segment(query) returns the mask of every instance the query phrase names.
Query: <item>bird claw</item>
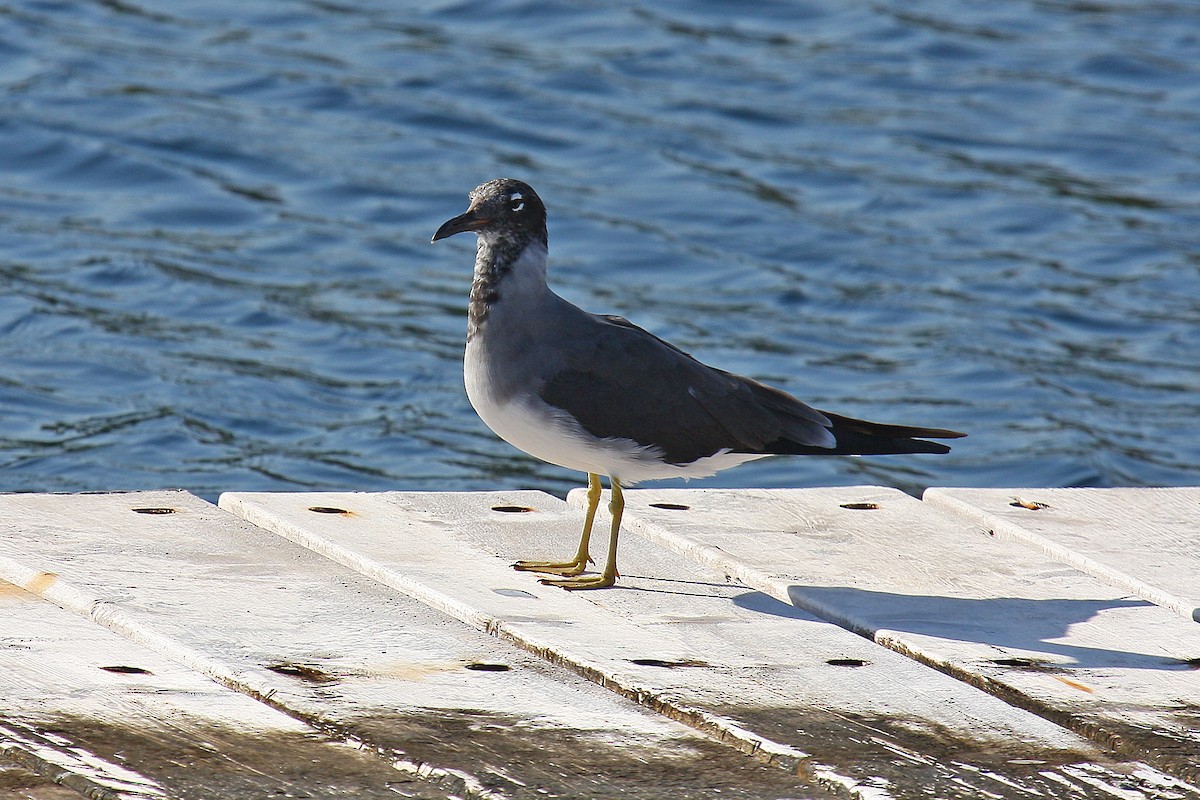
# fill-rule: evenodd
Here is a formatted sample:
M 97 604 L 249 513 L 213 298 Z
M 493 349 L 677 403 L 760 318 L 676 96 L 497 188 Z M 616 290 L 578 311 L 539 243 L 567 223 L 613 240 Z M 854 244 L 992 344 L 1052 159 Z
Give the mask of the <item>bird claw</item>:
M 565 562 L 524 561 L 513 563 L 512 568 L 519 571 L 531 571 L 555 574 L 567 577 L 573 577 L 581 574 L 586 569 L 586 563 L 577 561 Z
M 588 576 L 559 579 L 541 578 L 538 583 L 550 586 L 555 586 L 570 591 L 598 589 L 614 586 L 616 575 L 601 574 Z

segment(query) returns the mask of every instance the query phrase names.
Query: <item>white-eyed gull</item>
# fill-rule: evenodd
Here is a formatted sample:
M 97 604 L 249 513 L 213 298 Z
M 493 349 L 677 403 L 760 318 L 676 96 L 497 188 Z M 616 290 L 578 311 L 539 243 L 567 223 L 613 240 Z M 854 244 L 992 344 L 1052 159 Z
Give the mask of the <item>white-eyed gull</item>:
M 587 473 L 589 506 L 577 554 L 566 562 L 519 561 L 514 568 L 561 575 L 541 582 L 574 590 L 608 587 L 615 583 L 617 542 L 623 508 L 622 486 L 653 479 L 706 476 L 747 461 L 773 455 L 863 455 L 948 452 L 949 447 L 919 437 L 946 439 L 965 435 L 951 430 L 882 424 L 821 412 L 770 386 L 708 366 L 619 316 L 589 314 L 558 296 L 547 286 L 547 219 L 544 204 L 529 185 L 510 178 L 484 183 L 471 192 L 469 210 L 440 226 L 433 241 L 471 230 L 479 238 L 469 305 L 465 368 L 466 393 L 485 424 L 508 443 L 546 462 Z M 582 575 L 589 560 L 589 537 L 601 494 L 600 474 L 608 476 L 612 492 L 610 541 L 605 567 L 600 575 Z

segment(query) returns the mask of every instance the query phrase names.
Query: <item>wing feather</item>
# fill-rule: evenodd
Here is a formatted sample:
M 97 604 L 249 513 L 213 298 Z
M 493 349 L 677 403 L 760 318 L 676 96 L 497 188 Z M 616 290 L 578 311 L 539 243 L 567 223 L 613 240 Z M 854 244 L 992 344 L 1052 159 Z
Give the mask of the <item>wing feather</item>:
M 784 440 L 815 448 L 833 449 L 836 443 L 828 428 L 830 420 L 822 414 L 783 392 L 746 378 L 704 365 L 681 350 L 620 317 L 594 316 L 592 320 L 602 329 L 585 338 L 588 357 L 557 371 L 539 392 L 544 401 L 571 414 L 587 432 L 600 438 L 620 438 L 659 448 L 666 462 L 683 465 L 719 452 L 770 453 L 772 443 Z

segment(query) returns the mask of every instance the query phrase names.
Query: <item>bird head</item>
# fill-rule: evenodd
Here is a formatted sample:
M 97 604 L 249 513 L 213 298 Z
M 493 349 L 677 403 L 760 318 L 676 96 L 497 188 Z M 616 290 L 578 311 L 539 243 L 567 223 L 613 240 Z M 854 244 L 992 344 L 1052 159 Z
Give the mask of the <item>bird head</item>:
M 515 179 L 501 178 L 484 183 L 470 192 L 470 205 L 466 212 L 445 222 L 432 237 L 433 242 L 467 231 L 473 231 L 482 238 L 497 240 L 540 238 L 544 243 L 546 236 L 546 213 L 544 205 L 536 193 L 528 184 Z

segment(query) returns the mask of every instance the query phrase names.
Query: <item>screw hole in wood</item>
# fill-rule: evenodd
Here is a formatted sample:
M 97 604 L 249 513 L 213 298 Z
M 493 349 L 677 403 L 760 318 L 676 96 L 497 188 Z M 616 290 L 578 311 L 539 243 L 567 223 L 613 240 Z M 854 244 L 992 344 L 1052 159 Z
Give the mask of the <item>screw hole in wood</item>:
M 1043 665 L 1032 659 L 1016 657 L 1018 658 L 1006 658 L 992 659 L 990 663 L 999 666 L 1019 668 L 1036 668 Z
M 702 661 L 689 659 L 672 661 L 652 658 L 636 658 L 629 661 L 638 665 L 665 668 L 696 667 L 706 667 L 711 666 L 707 663 Z
M 312 683 L 329 683 L 338 681 L 336 677 L 317 667 L 289 662 L 278 662 L 266 665 L 267 669 L 278 674 L 284 675 Z
M 125 665 L 110 665 L 108 666 L 100 666 L 99 669 L 109 672 L 119 674 L 141 674 L 148 675 L 153 674 L 148 670 L 143 668 Z
M 850 658 L 833 658 L 826 661 L 827 664 L 840 667 L 860 667 L 868 665 L 870 662 L 862 659 Z

